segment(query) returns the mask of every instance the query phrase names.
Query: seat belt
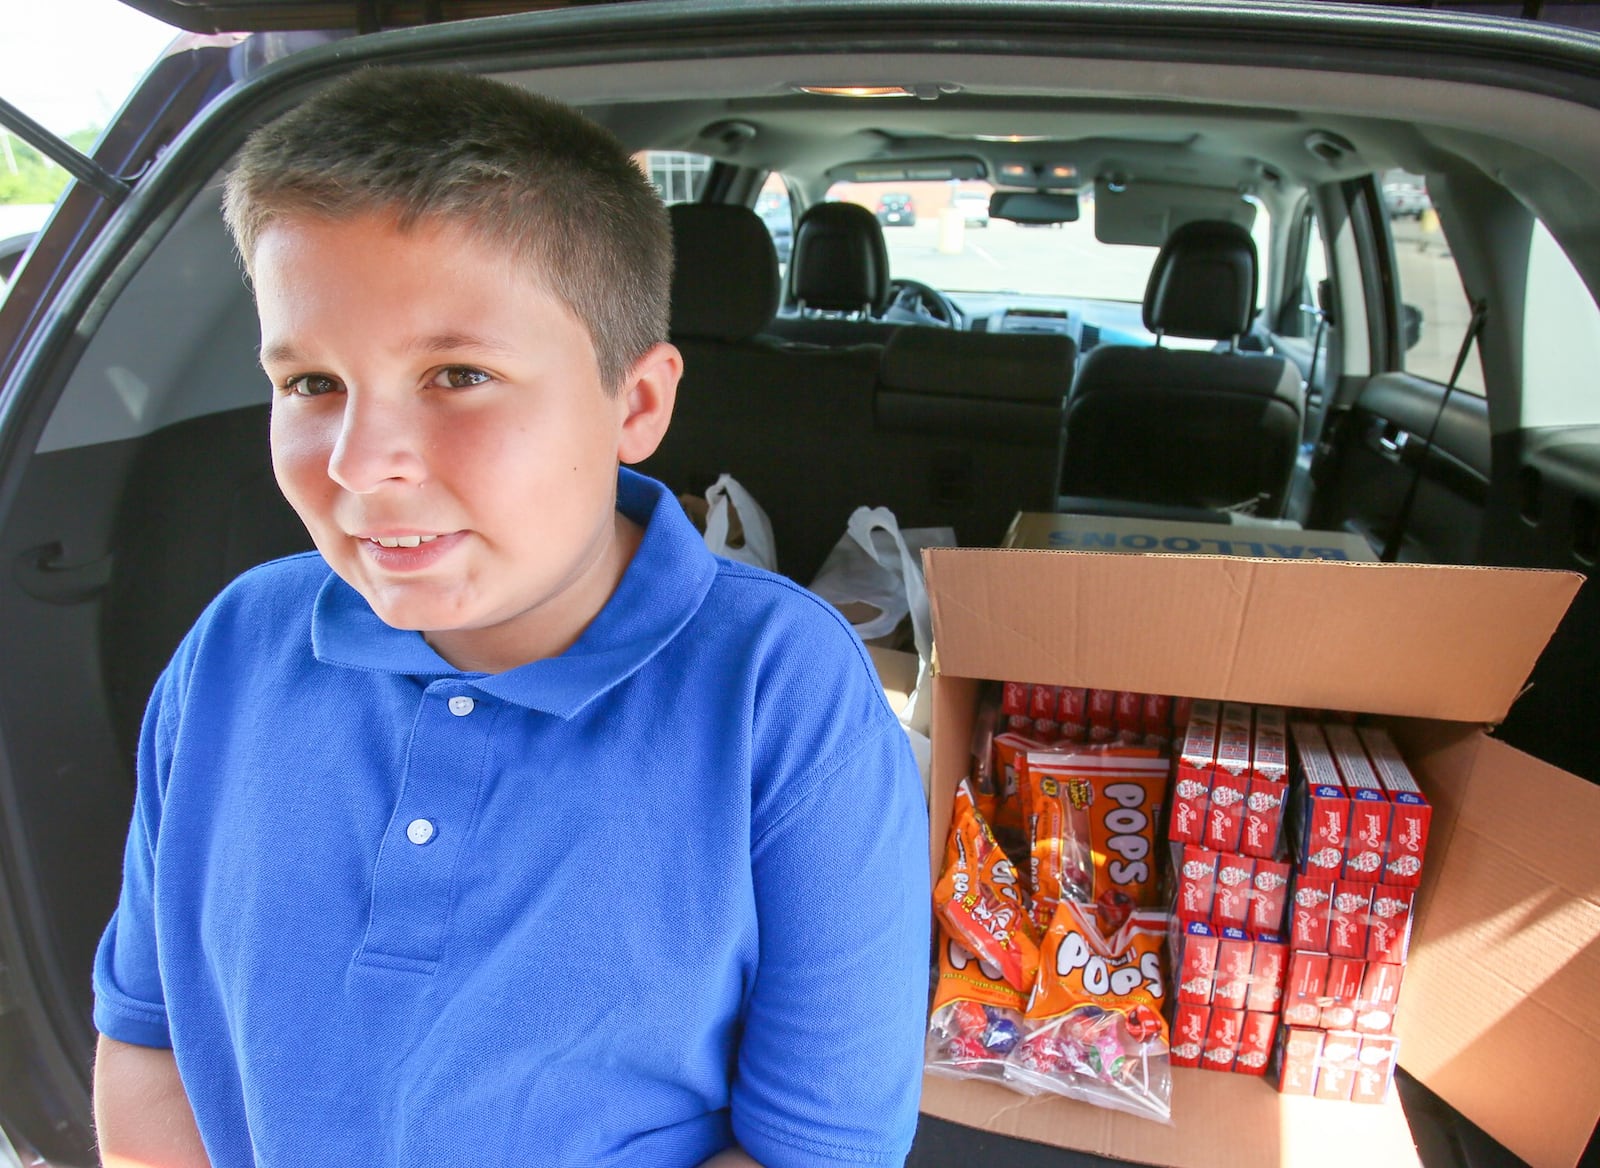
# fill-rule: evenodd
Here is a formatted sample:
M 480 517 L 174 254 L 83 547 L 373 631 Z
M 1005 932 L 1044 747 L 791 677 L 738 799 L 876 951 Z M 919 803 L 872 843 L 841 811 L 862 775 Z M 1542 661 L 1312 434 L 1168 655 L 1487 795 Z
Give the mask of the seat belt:
M 1423 443 L 1412 478 L 1397 514 L 1380 558 L 1382 563 L 1395 563 L 1426 465 L 1427 458 L 1449 399 L 1457 384 L 1472 346 L 1482 331 L 1487 313 L 1487 302 L 1481 298 L 1473 302 L 1471 318 L 1456 359 L 1453 369 Z

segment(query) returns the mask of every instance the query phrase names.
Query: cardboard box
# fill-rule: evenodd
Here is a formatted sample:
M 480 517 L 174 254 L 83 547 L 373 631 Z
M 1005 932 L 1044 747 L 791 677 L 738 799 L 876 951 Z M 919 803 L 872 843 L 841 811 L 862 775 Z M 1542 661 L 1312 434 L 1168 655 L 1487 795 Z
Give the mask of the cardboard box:
M 982 549 L 930 549 L 924 556 L 935 634 L 930 865 L 940 864 L 955 783 L 965 773 L 980 679 L 1026 678 L 1043 683 L 1190 695 L 1303 708 L 1353 709 L 1381 715 L 1433 808 L 1427 861 L 1414 910 L 1409 958 L 1395 1022 L 1401 1065 L 1536 1168 L 1574 1165 L 1600 1117 L 1600 909 L 1593 841 L 1600 836 L 1600 789 L 1485 736 L 1480 726 L 1503 719 L 1581 580 L 1575 574 L 1432 566 Z M 1356 1153 L 1364 1166 L 1418 1163 L 1395 1093 L 1381 1106 L 1345 1106 L 1279 1095 L 1260 1078 L 1176 1068 L 1171 1126 L 1051 1097 L 1028 1098 L 995 1085 L 928 1078 L 922 1096 L 925 1112 L 977 1127 L 1139 1163 L 1191 1168 L 1347 1168 Z

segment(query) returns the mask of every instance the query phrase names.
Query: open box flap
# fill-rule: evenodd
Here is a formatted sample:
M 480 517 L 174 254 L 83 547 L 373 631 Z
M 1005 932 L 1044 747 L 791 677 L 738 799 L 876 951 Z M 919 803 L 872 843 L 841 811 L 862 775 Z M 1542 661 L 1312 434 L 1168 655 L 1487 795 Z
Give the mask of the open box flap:
M 1061 551 L 930 549 L 924 553 L 939 668 L 949 674 L 1318 707 L 1493 723 L 1504 717 L 1583 578 L 1576 573 L 1425 565 L 1394 565 Z
M 1600 788 L 1467 728 L 1404 722 L 1395 724 L 1396 737 L 1436 810 L 1396 1026 L 1401 1037 L 1400 1060 L 1407 1070 L 1535 1168 L 1577 1163 L 1600 1116 L 1600 866 L 1594 861 L 1600 834 Z

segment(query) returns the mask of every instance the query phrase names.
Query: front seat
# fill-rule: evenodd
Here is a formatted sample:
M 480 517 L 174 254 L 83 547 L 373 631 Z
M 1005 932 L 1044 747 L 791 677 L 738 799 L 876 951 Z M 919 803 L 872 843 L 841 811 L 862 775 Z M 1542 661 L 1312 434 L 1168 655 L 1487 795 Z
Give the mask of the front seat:
M 785 340 L 833 346 L 867 343 L 884 344 L 896 327 L 874 319 L 887 307 L 890 289 L 890 262 L 881 226 L 871 210 L 851 202 L 826 202 L 813 205 L 801 216 L 794 231 L 787 282 L 786 311 L 770 323 L 767 332 Z
M 1117 511 L 1115 501 L 1172 508 L 1240 512 L 1274 518 L 1282 515 L 1300 441 L 1303 386 L 1297 368 L 1282 357 L 1239 353 L 1238 343 L 1256 315 L 1257 255 L 1251 235 L 1236 223 L 1210 220 L 1188 222 L 1172 232 L 1153 266 L 1142 307 L 1145 326 L 1158 337 L 1156 347 L 1104 346 L 1093 349 L 1083 361 L 1067 404 L 1061 494 L 1088 500 L 1061 504 L 1067 510 Z M 1165 336 L 1226 341 L 1227 350 L 1185 351 L 1162 346 Z

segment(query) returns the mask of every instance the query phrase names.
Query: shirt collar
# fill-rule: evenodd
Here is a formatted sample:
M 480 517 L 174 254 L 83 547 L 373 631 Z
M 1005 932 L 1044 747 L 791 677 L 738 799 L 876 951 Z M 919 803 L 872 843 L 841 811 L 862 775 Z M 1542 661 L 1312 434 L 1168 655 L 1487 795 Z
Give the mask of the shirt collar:
M 717 572 L 715 560 L 679 505 L 661 483 L 620 467 L 617 508 L 645 529 L 643 539 L 611 598 L 578 639 L 564 654 L 493 675 L 462 673 L 439 656 L 416 631 L 398 630 L 383 623 L 356 590 L 330 571 L 315 600 L 312 622 L 312 646 L 316 659 L 325 664 L 377 672 L 433 678 L 457 677 L 496 698 L 566 718 L 641 668 L 689 622 L 705 599 Z

